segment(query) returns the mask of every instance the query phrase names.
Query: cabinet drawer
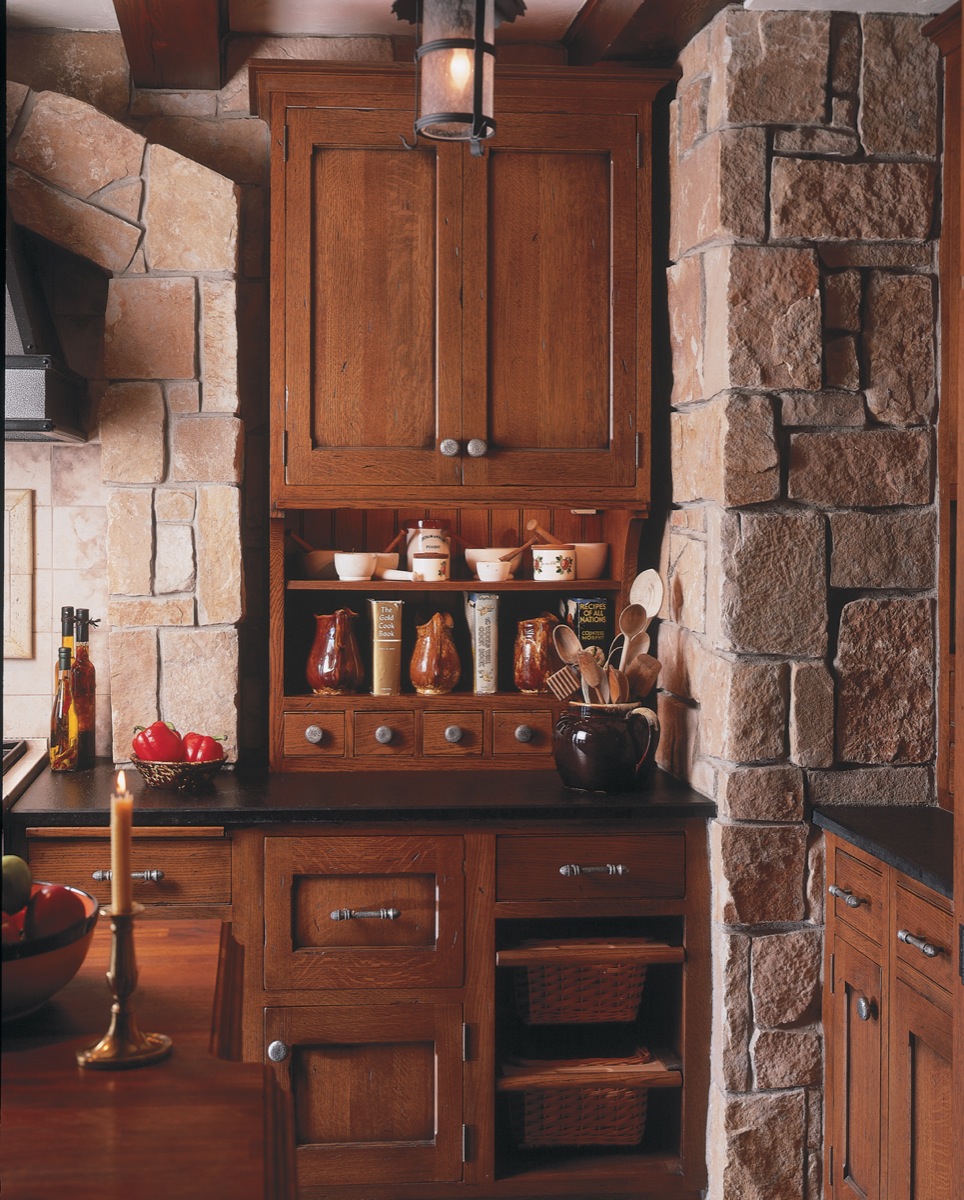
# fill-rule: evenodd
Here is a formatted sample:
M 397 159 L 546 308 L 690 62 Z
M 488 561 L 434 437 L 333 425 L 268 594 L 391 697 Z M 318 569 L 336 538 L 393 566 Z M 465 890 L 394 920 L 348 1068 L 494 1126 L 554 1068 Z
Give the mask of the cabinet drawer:
M 634 836 L 510 836 L 497 838 L 497 899 L 537 900 L 611 898 L 684 897 L 685 891 L 685 836 L 682 832 Z
M 422 750 L 426 756 L 481 756 L 483 746 L 483 714 L 479 712 L 464 712 L 427 712 L 423 715 Z M 457 730 L 458 737 L 453 736 Z
M 284 714 L 283 735 L 285 756 L 302 757 L 344 757 L 346 752 L 345 729 L 345 714 L 341 711 L 324 713 L 301 712 Z
M 832 900 L 835 919 L 854 928 L 878 945 L 883 933 L 884 911 L 884 884 L 881 872 L 836 846 L 828 870 L 828 889 L 837 889 L 838 894 L 831 890 L 829 894 Z
M 410 711 L 369 712 L 354 713 L 354 757 L 412 757 L 415 752 L 415 726 L 414 713 Z
M 265 838 L 265 986 L 274 989 L 367 987 L 458 986 L 462 979 L 464 889 L 462 838 L 457 836 L 270 837 Z
M 182 831 L 188 836 L 178 836 L 163 829 L 135 828 L 132 837 L 132 872 L 164 872 L 159 879 L 133 880 L 133 900 L 148 905 L 228 905 L 231 901 L 231 844 L 220 829 Z M 57 830 L 51 829 L 28 830 L 28 856 L 34 878 L 78 886 L 93 895 L 103 904 L 110 903 L 111 885 L 108 879 L 94 880 L 93 873 L 110 871 L 110 830 L 94 831 Z
M 552 749 L 552 732 L 554 723 L 552 712 L 538 710 L 526 713 L 515 711 L 497 711 L 493 713 L 493 753 L 496 758 L 511 756 L 550 756 Z
M 909 967 L 916 973 L 923 976 L 950 993 L 952 985 L 952 972 L 953 919 L 950 912 L 899 884 L 895 890 L 894 931 L 897 961 Z M 921 945 L 910 943 L 898 936 L 901 932 L 919 941 Z M 932 956 L 920 947 L 934 947 L 938 952 Z

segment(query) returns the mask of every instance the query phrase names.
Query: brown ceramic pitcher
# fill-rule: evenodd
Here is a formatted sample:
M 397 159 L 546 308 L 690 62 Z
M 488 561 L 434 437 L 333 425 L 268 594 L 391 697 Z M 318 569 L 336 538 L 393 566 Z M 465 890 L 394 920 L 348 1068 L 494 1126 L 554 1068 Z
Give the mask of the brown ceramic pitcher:
M 306 667 L 306 679 L 314 694 L 322 695 L 351 694 L 357 691 L 363 680 L 364 674 L 353 625 L 356 614 L 344 607 L 331 614 L 315 614 L 316 631 Z
M 459 681 L 461 670 L 459 657 L 451 635 L 454 620 L 449 613 L 435 613 L 427 623 L 416 627 L 417 639 L 410 665 L 410 677 L 416 692 L 423 695 L 438 695 L 451 692 Z
M 605 705 L 570 702 L 569 710 L 561 716 L 553 731 L 553 754 L 560 777 L 567 786 L 580 790 L 613 793 L 632 791 L 642 783 L 653 766 L 659 735 L 659 722 L 655 712 L 632 703 Z

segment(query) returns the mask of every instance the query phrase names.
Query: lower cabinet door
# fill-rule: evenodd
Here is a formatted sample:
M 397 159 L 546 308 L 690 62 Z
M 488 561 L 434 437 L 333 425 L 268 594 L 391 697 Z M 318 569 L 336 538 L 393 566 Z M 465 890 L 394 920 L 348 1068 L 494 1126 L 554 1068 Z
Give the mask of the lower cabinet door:
M 280 1082 L 293 1096 L 297 1175 L 300 1188 L 341 1184 L 393 1184 L 460 1180 L 462 1175 L 462 1010 L 459 1004 L 406 1004 L 264 1009 L 266 1059 L 275 1063 Z

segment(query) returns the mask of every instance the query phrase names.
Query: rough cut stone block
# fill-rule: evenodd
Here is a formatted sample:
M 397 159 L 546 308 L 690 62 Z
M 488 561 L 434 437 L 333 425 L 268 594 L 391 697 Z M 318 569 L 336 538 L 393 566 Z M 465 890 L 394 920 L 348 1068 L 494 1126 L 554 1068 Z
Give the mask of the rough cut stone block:
M 856 270 L 845 270 L 826 275 L 823 281 L 824 313 L 824 326 L 828 329 L 855 332 L 859 331 L 861 324 L 860 308 L 861 304 L 861 276 Z
M 821 385 L 821 309 L 817 260 L 812 250 L 746 246 L 724 246 L 711 248 L 704 254 L 705 310 L 703 355 L 704 395 L 709 396 L 730 387 L 818 389 Z
M 131 117 L 169 116 L 174 117 L 184 116 L 212 118 L 216 116 L 218 104 L 216 93 L 203 91 L 167 91 L 135 89 L 130 108 Z
M 176 482 L 221 483 L 239 483 L 241 476 L 241 422 L 230 416 L 182 417 L 172 423 L 171 479 Z
M 749 1044 L 753 1029 L 749 991 L 750 969 L 750 938 L 714 925 L 713 932 L 713 1031 L 711 1042 L 713 1057 L 713 1075 L 727 1090 L 741 1092 L 749 1090 L 750 1080 Z
M 108 586 L 111 595 L 149 595 L 151 590 L 151 565 L 153 541 L 152 500 L 151 489 L 116 489 L 109 494 L 107 509 L 108 521 L 107 543 L 108 555 Z
M 804 918 L 804 877 L 806 861 L 806 828 L 802 825 L 767 825 L 729 824 L 714 820 L 711 824 L 711 861 L 714 880 L 714 918 L 727 924 L 750 925 L 765 922 L 797 922 Z
M 704 658 L 700 676 L 700 753 L 734 762 L 755 762 L 779 759 L 784 756 L 787 713 L 787 664 L 770 660 L 734 659 L 707 654 Z
M 766 1090 L 813 1086 L 821 1083 L 823 1070 L 823 1047 L 821 1034 L 815 1029 L 798 1031 L 776 1030 L 760 1030 L 754 1037 L 751 1051 L 754 1079 L 757 1089 Z
M 808 792 L 813 806 L 830 805 L 922 805 L 932 802 L 931 774 L 929 768 L 918 766 L 883 766 L 829 771 L 807 771 Z
M 237 755 L 237 702 L 239 682 L 238 659 L 238 636 L 236 630 L 182 629 L 169 628 L 160 631 L 161 706 L 167 720 L 171 720 L 178 729 L 195 729 L 226 737 L 225 752 L 233 760 Z
M 192 527 L 181 524 L 166 523 L 157 525 L 155 536 L 156 541 L 154 573 L 154 590 L 157 595 L 189 592 L 194 588 L 195 576 L 194 538 Z
M 771 167 L 771 236 L 780 239 L 840 239 L 924 240 L 930 235 L 935 201 L 936 170 L 928 164 L 890 161 L 845 163 L 828 160 L 775 158 Z
M 933 618 L 931 599 L 860 599 L 845 605 L 841 614 L 837 655 L 834 663 L 838 682 L 837 737 L 839 756 L 844 762 L 905 764 L 930 762 L 934 753 L 934 699 Z
M 705 621 L 705 585 L 706 571 L 705 544 L 703 540 L 671 529 L 669 536 L 669 555 L 666 592 L 670 617 L 677 623 L 697 632 L 703 632 Z
M 857 391 L 861 384 L 856 342 L 855 337 L 848 336 L 827 339 L 824 347 L 825 381 L 828 388 Z
M 145 598 L 123 599 L 114 598 L 108 604 L 108 622 L 115 627 L 143 627 L 156 628 L 160 626 L 194 626 L 194 598 Z
M 933 267 L 934 242 L 910 242 L 900 243 L 878 242 L 822 242 L 817 248 L 822 263 L 829 269 L 852 268 L 903 268 L 908 269 Z
M 705 651 L 700 638 L 687 629 L 665 619 L 658 626 L 658 647 L 651 647 L 651 651 L 655 648 L 662 668 L 659 678 L 659 688 L 685 700 L 697 700 L 700 693 L 700 677 Z
M 857 100 L 852 97 L 833 97 L 831 101 L 831 125 L 838 129 L 843 128 L 849 130 L 856 128 L 857 106 Z
M 156 489 L 154 496 L 155 517 L 159 521 L 192 521 L 195 513 L 195 494 L 193 490 L 171 489 Z
M 724 10 L 712 24 L 710 56 L 715 64 L 709 97 L 707 123 L 709 130 L 724 124 L 790 125 L 822 123 L 824 119 L 825 93 L 829 56 L 829 14 L 790 12 L 748 12 L 731 7 Z
M 157 483 L 163 479 L 165 467 L 165 427 L 166 413 L 162 391 L 158 383 L 132 382 L 111 385 L 105 391 L 99 406 L 99 424 L 101 443 L 101 470 L 104 480 L 111 483 Z
M 833 588 L 890 588 L 929 589 L 935 586 L 937 543 L 936 512 L 932 507 L 875 513 L 843 512 L 830 514 L 832 549 L 830 583 Z
M 863 345 L 867 363 L 866 401 L 870 410 L 880 423 L 895 425 L 923 424 L 930 421 L 936 400 L 936 369 L 934 343 L 935 318 L 932 280 L 922 276 L 895 275 L 874 272 L 868 287 Z
M 805 767 L 832 767 L 834 760 L 834 683 L 823 662 L 796 662 L 791 665 L 789 735 L 791 760 Z
M 679 405 L 708 396 L 703 380 L 703 299 L 701 258 L 697 255 L 689 255 L 667 270 L 670 334 L 673 362 L 672 404 Z
M 238 259 L 239 189 L 231 180 L 160 145 L 152 145 L 148 154 L 150 185 L 145 214 L 146 229 L 145 249 L 150 269 L 166 271 L 235 271 Z
M 117 273 L 127 270 L 137 248 L 141 234 L 137 227 L 112 214 L 58 190 L 18 169 L 13 169 L 7 175 L 7 198 L 14 221 L 52 242 L 95 263 L 108 272 Z
M 195 334 L 196 324 L 196 297 L 195 280 L 188 278 L 115 278 L 110 280 L 105 321 L 105 368 L 109 377 L 117 379 L 173 379 L 194 377 L 196 368 Z
M 195 381 L 173 381 L 167 385 L 167 396 L 169 408 L 172 413 L 197 413 L 200 408 L 200 385 Z
M 715 1089 L 712 1093 L 708 1140 L 710 1144 L 708 1200 L 803 1200 L 806 1129 L 806 1092 L 802 1089 L 740 1095 L 721 1095 Z
M 671 439 L 673 494 L 675 504 L 695 499 L 710 499 L 728 507 L 759 503 L 779 496 L 779 461 L 775 438 L 772 404 L 768 397 L 726 394 L 706 404 L 671 414 Z
M 190 117 L 163 117 L 149 118 L 138 122 L 138 127 L 149 142 L 163 146 L 189 160 L 203 165 L 219 175 L 235 182 L 266 186 L 268 181 L 268 125 L 255 117 L 216 121 Z
M 860 47 L 861 36 L 858 17 L 853 14 L 834 13 L 831 23 L 831 57 L 830 82 L 833 93 L 837 95 L 855 95 L 859 85 Z
M 676 140 L 672 156 L 687 153 L 706 132 L 706 108 L 709 84 L 709 76 L 703 75 L 687 82 L 678 89 L 676 98 L 672 104 L 672 112 L 671 127 L 676 131 Z
M 817 154 L 826 157 L 850 157 L 858 152 L 860 143 L 857 135 L 847 130 L 806 127 L 789 130 L 777 130 L 774 136 L 774 153 L 788 155 Z
M 812 825 L 808 839 L 806 902 L 806 919 L 815 926 L 821 926 L 825 920 L 824 888 L 825 884 L 825 844 L 822 830 Z
M 767 156 L 765 130 L 753 128 L 721 130 L 702 138 L 690 152 L 673 161 L 670 254 L 675 260 L 692 247 L 713 240 L 740 240 L 763 241 L 765 234 Z
M 96 195 L 95 199 L 99 205 L 132 222 L 139 222 L 144 189 L 143 180 L 139 178 L 133 180 L 126 180 L 110 185 Z
M 736 821 L 801 821 L 804 815 L 804 795 L 803 774 L 799 767 L 785 765 L 767 766 L 732 766 L 725 764 L 719 768 L 717 796 L 720 814 Z
M 699 715 L 695 708 L 682 702 L 674 697 L 660 693 L 657 698 L 657 711 L 661 728 L 660 738 L 657 750 L 657 763 L 676 778 L 693 779 L 697 760 L 699 729 Z
M 200 284 L 201 292 L 201 355 L 202 411 L 236 413 L 239 405 L 238 386 L 238 339 L 236 289 L 233 281 L 209 279 L 202 279 Z
M 930 433 L 925 430 L 899 430 L 869 429 L 860 431 L 800 433 L 791 436 L 788 492 L 790 499 L 812 504 L 840 507 L 881 507 L 928 504 L 930 497 Z
M 117 180 L 140 175 L 145 143 L 142 137 L 82 101 L 52 92 L 43 92 L 38 95 L 13 153 L 14 161 L 26 170 L 83 199 L 89 198 L 96 192 Z
M 6 84 L 6 131 L 8 139 L 15 125 L 29 94 L 30 90 L 26 85 L 8 80 Z
M 822 945 L 821 934 L 819 930 L 797 930 L 784 933 L 755 937 L 752 943 L 752 993 L 755 1021 L 758 1026 L 773 1028 L 790 1027 L 808 1023 L 819 1017 Z
M 866 413 L 862 396 L 844 392 L 821 392 L 817 393 L 787 393 L 779 395 L 781 419 L 784 426 L 830 427 L 846 427 L 863 426 L 866 422 Z
M 923 19 L 908 15 L 885 15 L 866 13 L 861 18 L 863 43 L 859 129 L 866 153 L 936 158 L 938 145 L 940 82 L 940 53 L 936 44 L 922 33 Z
M 40 31 L 7 29 L 7 74 L 37 91 L 47 90 L 72 96 L 89 104 L 101 112 L 120 118 L 126 116 L 129 100 L 130 70 L 121 34 L 114 33 L 44 30 Z
M 720 587 L 708 589 L 709 630 L 717 630 L 737 649 L 754 653 L 823 656 L 827 646 L 826 542 L 825 520 L 819 513 L 792 511 L 722 512 L 719 522 Z
M 197 591 L 200 624 L 234 624 L 243 616 L 243 578 L 242 574 L 240 492 L 236 487 L 200 487 L 197 494 L 197 536 L 198 568 Z
M 128 630 L 113 628 L 110 637 L 110 704 L 113 735 L 112 753 L 115 762 L 130 762 L 132 740 L 136 726 L 146 726 L 159 719 L 157 634 L 154 629 Z

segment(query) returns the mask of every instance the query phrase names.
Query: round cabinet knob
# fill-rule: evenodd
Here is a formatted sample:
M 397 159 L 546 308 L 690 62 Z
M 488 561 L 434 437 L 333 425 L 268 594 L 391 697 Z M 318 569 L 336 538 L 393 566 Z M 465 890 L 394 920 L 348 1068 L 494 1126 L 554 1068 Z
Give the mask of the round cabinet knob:
M 488 447 L 487 442 L 482 439 L 472 438 L 467 444 L 467 452 L 470 457 L 482 457 L 486 455 L 488 451 Z
M 439 446 L 439 450 L 442 455 L 448 457 L 454 457 L 458 455 L 460 447 L 457 440 L 451 438 L 441 439 Z
M 876 1006 L 874 1002 L 861 995 L 857 1000 L 856 1005 L 857 1016 L 862 1021 L 867 1021 L 875 1017 L 876 1013 Z
M 525 724 L 520 724 L 514 731 L 515 740 L 521 743 L 528 743 L 532 741 L 534 734 L 533 728 Z
M 375 739 L 379 744 L 386 745 L 392 741 L 393 737 L 393 731 L 391 727 L 385 725 L 381 725 L 376 728 L 374 732 Z
M 267 1054 L 270 1061 L 278 1063 L 284 1061 L 287 1057 L 290 1051 L 289 1046 L 284 1042 L 280 1040 L 274 1040 L 267 1046 Z
M 312 744 L 317 745 L 323 741 L 324 733 L 321 727 L 315 724 L 306 727 L 304 734 L 305 740 Z
M 463 734 L 462 728 L 456 725 L 450 725 L 445 728 L 444 733 L 445 740 L 449 743 L 458 743 L 462 740 Z

